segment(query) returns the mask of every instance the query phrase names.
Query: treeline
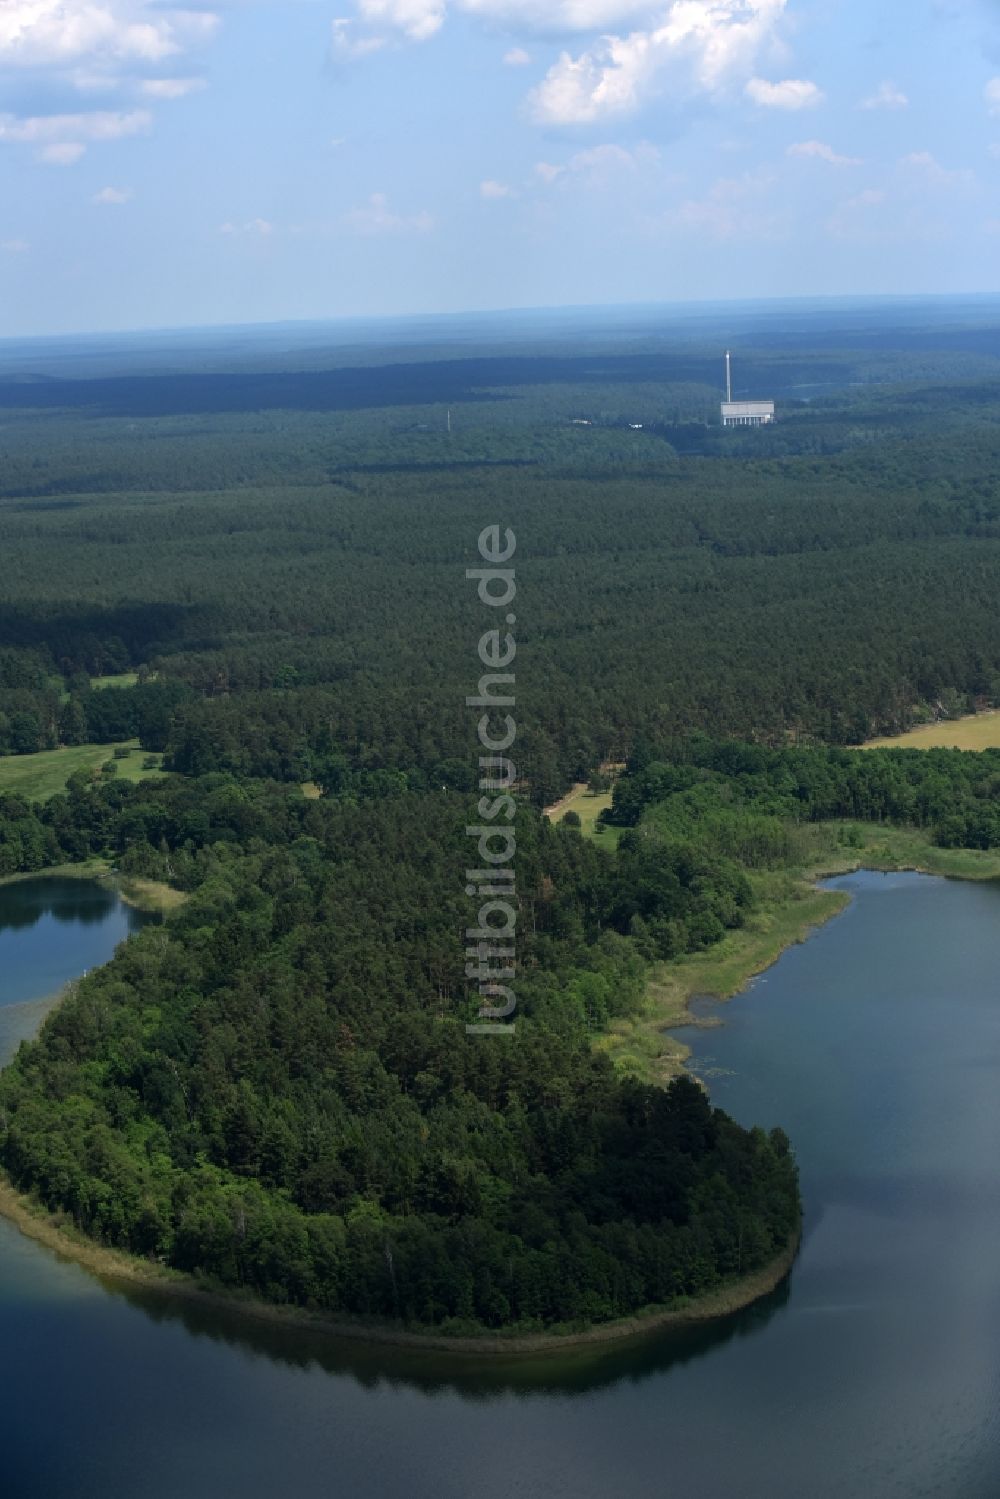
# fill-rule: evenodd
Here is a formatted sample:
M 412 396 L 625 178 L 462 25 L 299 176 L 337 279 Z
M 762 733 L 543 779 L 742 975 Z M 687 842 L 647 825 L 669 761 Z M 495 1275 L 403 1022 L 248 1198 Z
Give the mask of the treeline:
M 30 685 L 12 687 L 0 686 L 0 755 L 25 755 L 59 747 L 92 743 L 107 744 L 139 738 L 144 749 L 161 752 L 169 746 L 178 707 L 193 694 L 181 681 L 151 682 L 131 688 L 92 689 L 86 676 L 72 681 L 70 687 L 56 686 L 41 672 L 24 671 L 21 659 L 14 657 L 18 664 L 15 674 L 30 677 Z M 0 682 L 3 678 L 3 664 L 0 660 Z
M 457 1330 L 598 1321 L 700 1291 L 764 1263 L 787 1242 L 798 1221 L 797 1173 L 783 1134 L 741 1130 L 685 1079 L 665 1091 L 617 1077 L 592 1040 L 606 1024 L 640 1005 L 644 969 L 634 943 L 614 930 L 636 915 L 629 896 L 639 871 L 622 876 L 608 854 L 524 809 L 518 820 L 522 984 L 516 1041 L 472 1039 L 461 933 L 471 916 L 464 893 L 466 799 L 442 794 L 353 807 L 335 800 L 309 803 L 283 789 L 206 776 L 199 783 L 84 787 L 36 811 L 0 803 L 0 829 L 33 819 L 51 839 L 47 853 L 126 845 L 163 858 L 193 894 L 177 917 L 129 942 L 109 967 L 87 977 L 0 1080 L 0 1159 L 14 1179 L 98 1239 L 278 1301 Z M 706 899 L 704 867 L 656 908 L 691 915 Z
M 717 743 L 696 734 L 658 746 L 638 744 L 625 774 L 615 786 L 608 822 L 635 829 L 653 807 L 657 823 L 678 833 L 695 831 L 712 846 L 738 855 L 746 865 L 763 867 L 786 862 L 790 852 L 789 827 L 797 823 L 835 819 L 854 819 L 870 823 L 886 822 L 926 828 L 938 846 L 983 849 L 1000 847 L 1000 751 L 872 749 L 861 752 L 828 747 L 770 749 L 761 745 L 733 742 Z

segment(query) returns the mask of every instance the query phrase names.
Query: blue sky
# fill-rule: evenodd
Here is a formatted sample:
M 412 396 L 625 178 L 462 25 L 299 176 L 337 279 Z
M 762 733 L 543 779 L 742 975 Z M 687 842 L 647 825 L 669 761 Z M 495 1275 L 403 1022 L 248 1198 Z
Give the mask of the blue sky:
M 158 0 L 0 0 L 0 335 L 526 306 L 788 295 L 1000 291 L 1000 4 L 993 0 L 399 0 L 228 0 L 179 8 Z

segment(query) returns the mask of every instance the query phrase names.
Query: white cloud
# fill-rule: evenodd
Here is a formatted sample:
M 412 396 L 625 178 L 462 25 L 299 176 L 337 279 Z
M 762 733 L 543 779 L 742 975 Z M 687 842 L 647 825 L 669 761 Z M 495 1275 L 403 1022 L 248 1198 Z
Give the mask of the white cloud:
M 0 251 L 6 254 L 25 254 L 29 252 L 31 247 L 29 242 L 23 239 L 16 238 L 0 241 Z
M 577 153 L 569 163 L 570 169 L 577 172 L 591 173 L 595 171 L 602 172 L 611 169 L 621 169 L 634 170 L 637 164 L 636 159 L 630 151 L 616 144 L 603 144 Z
M 987 84 L 984 91 L 986 100 L 991 114 L 1000 114 L 1000 75 L 990 80 Z
M 534 170 L 537 177 L 547 185 L 573 180 L 584 181 L 588 186 L 605 187 L 625 176 L 632 176 L 642 168 L 659 163 L 660 155 L 656 147 L 647 142 L 641 142 L 631 150 L 613 143 L 605 143 L 578 152 L 564 164 L 554 164 L 542 161 L 537 163 Z
M 864 243 L 873 243 L 883 241 L 892 234 L 891 221 L 886 215 L 873 212 L 888 201 L 886 192 L 882 189 L 868 188 L 841 202 L 825 225 L 832 238 Z M 898 216 L 898 206 L 892 218 Z
M 845 202 L 844 207 L 850 209 L 862 209 L 877 206 L 886 201 L 887 196 L 884 190 L 868 188 L 863 190 Z
M 108 141 L 136 135 L 145 132 L 151 124 L 151 117 L 147 111 L 137 110 L 126 113 L 112 111 L 21 117 L 9 114 L 0 114 L 0 142 L 33 144 L 50 142 L 83 141 Z
M 930 151 L 912 152 L 902 158 L 899 164 L 912 172 L 919 173 L 925 182 L 942 187 L 971 187 L 975 180 L 975 174 L 969 169 L 949 169 L 944 167 Z
M 111 93 L 119 91 L 121 87 L 121 79 L 115 72 L 96 67 L 85 66 L 72 68 L 67 76 L 73 88 L 80 93 L 91 94 Z
M 274 226 L 272 222 L 259 217 L 238 225 L 230 221 L 225 222 L 220 226 L 219 233 L 228 236 L 250 236 L 260 238 L 268 238 L 274 231 Z
M 384 37 L 368 35 L 357 35 L 352 20 L 345 18 L 337 18 L 332 23 L 332 44 L 334 55 L 342 59 L 351 61 L 360 59 L 382 49 L 386 45 Z
M 183 77 L 156 78 L 143 75 L 176 65 L 188 51 L 208 41 L 218 28 L 220 18 L 198 1 L 172 0 L 0 0 L 0 81 L 16 70 L 42 79 L 50 90 L 64 91 L 68 86 L 82 95 L 118 94 L 135 91 L 154 100 L 178 99 L 202 85 L 199 79 Z M 0 141 L 37 144 L 36 159 L 50 165 L 71 165 L 82 157 L 88 142 L 113 140 L 146 131 L 152 118 L 144 111 L 83 113 L 22 118 L 0 113 Z
M 750 71 L 760 50 L 771 38 L 785 8 L 786 0 L 674 0 L 656 27 L 622 36 L 608 35 L 576 57 L 564 51 L 531 97 L 532 112 L 539 122 L 559 125 L 580 124 L 634 112 L 669 76 L 673 96 L 721 90 L 733 76 Z
M 477 18 L 489 23 L 545 35 L 587 32 L 639 23 L 664 7 L 662 0 L 582 0 L 355 0 L 356 15 L 364 26 L 413 41 L 426 41 L 442 28 L 449 11 Z M 512 51 L 516 60 L 511 65 L 521 65 L 522 48 L 516 46 Z M 680 0 L 683 5 L 701 4 L 704 0 Z M 721 0 L 708 0 L 717 8 Z
M 497 200 L 514 196 L 512 188 L 508 185 L 492 179 L 488 179 L 481 182 L 479 191 L 482 198 L 490 200 Z
M 218 18 L 208 11 L 165 8 L 154 0 L 4 0 L 0 8 L 0 66 L 63 69 L 94 58 L 104 67 L 161 61 L 210 36 L 217 27 Z
M 86 146 L 78 142 L 57 142 L 42 147 L 37 154 L 37 159 L 44 164 L 63 166 L 73 165 L 85 154 Z
M 790 157 L 819 159 L 835 166 L 857 166 L 862 164 L 861 159 L 838 154 L 830 145 L 817 140 L 810 140 L 790 145 L 785 152 Z
M 532 61 L 531 55 L 524 49 L 516 46 L 505 53 L 502 60 L 505 65 L 513 67 L 521 67 L 530 65 Z
M 894 84 L 888 80 L 882 82 L 874 93 L 863 100 L 859 107 L 865 110 L 874 110 L 881 109 L 898 110 L 907 108 L 909 104 L 909 98 Z
M 398 30 L 409 40 L 417 42 L 428 40 L 440 30 L 444 22 L 446 11 L 446 0 L 358 0 L 358 12 L 365 24 Z
M 160 100 L 176 100 L 203 89 L 206 85 L 203 79 L 196 77 L 186 78 L 165 78 L 145 79 L 140 82 L 140 90 L 145 96 Z
M 455 10 L 504 24 L 526 27 L 542 33 L 591 31 L 606 27 L 625 25 L 649 16 L 650 11 L 657 8 L 653 0 L 451 0 Z
M 774 238 L 781 226 L 781 219 L 767 203 L 772 179 L 759 173 L 745 173 L 741 177 L 718 180 L 702 198 L 686 200 L 673 217 L 674 223 L 720 240 L 755 238 Z
M 130 190 L 108 186 L 93 195 L 92 202 L 97 205 L 108 206 L 123 205 L 131 200 L 133 195 Z
M 789 78 L 775 83 L 755 76 L 746 84 L 746 94 L 753 102 L 762 107 L 783 109 L 793 111 L 816 106 L 824 97 L 822 92 L 813 81 Z
M 376 193 L 371 195 L 366 204 L 351 210 L 343 217 L 343 224 L 355 233 L 372 236 L 406 233 L 427 233 L 433 226 L 433 219 L 426 211 L 408 216 L 398 214 L 393 211 L 385 194 Z

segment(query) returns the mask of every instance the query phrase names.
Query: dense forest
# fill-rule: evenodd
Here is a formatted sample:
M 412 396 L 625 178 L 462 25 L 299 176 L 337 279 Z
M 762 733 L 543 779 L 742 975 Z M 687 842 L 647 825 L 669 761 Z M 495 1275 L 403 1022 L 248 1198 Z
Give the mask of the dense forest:
M 156 847 L 192 895 L 178 916 L 131 941 L 109 967 L 86 978 L 0 1080 L 0 1158 L 16 1182 L 105 1242 L 283 1301 L 431 1326 L 541 1326 L 606 1318 L 701 1291 L 770 1260 L 795 1230 L 798 1211 L 795 1167 L 781 1131 L 740 1130 L 684 1078 L 666 1091 L 618 1077 L 591 1042 L 611 1018 L 639 1006 L 644 965 L 625 931 L 635 911 L 637 873 L 524 808 L 518 827 L 524 981 L 516 1044 L 470 1042 L 461 930 L 469 915 L 453 873 L 464 861 L 464 800 L 446 794 L 353 806 L 210 776 L 152 786 L 76 786 L 37 815 L 9 800 L 0 805 L 2 837 L 40 861 L 118 844 L 124 865 L 146 867 Z M 691 921 L 691 942 L 706 940 L 697 918 L 740 920 L 740 895 L 722 861 L 702 860 L 678 889 L 664 890 L 663 910 Z
M 420 772 L 437 781 L 446 763 L 467 758 L 466 658 L 457 644 L 475 631 L 475 600 L 460 586 L 484 518 L 501 517 L 521 538 L 519 638 L 523 781 L 538 804 L 603 760 L 622 758 L 636 733 L 659 739 L 697 726 L 717 735 L 843 743 L 908 726 L 920 712 L 956 711 L 1000 698 L 1000 622 L 992 603 L 1000 587 L 1000 385 L 951 386 L 937 408 L 906 390 L 870 396 L 864 412 L 883 411 L 879 439 L 813 452 L 814 408 L 782 415 L 780 441 L 807 451 L 774 456 L 681 456 L 654 431 L 571 426 L 569 397 L 551 414 L 524 391 L 508 405 L 528 408 L 505 426 L 481 429 L 509 458 L 456 458 L 436 407 L 436 432 L 394 433 L 389 411 L 116 421 L 75 413 L 26 415 L 2 433 L 5 498 L 0 504 L 0 540 L 7 569 L 0 618 L 0 752 L 27 753 L 81 736 L 109 744 L 130 730 L 186 771 L 214 769 L 293 780 L 317 779 L 330 755 L 345 757 L 349 771 Z M 143 668 L 151 675 L 144 704 L 88 694 L 86 679 Z M 854 394 L 832 403 L 842 425 L 861 419 Z M 384 461 L 358 464 L 358 442 Z M 413 456 L 421 442 L 432 451 L 426 464 Z M 50 494 L 53 468 L 67 489 Z
M 447 1329 L 538 1328 L 603 1320 L 705 1290 L 771 1260 L 798 1227 L 797 1169 L 783 1133 L 738 1128 L 687 1078 L 661 1090 L 616 1069 L 594 1041 L 642 1005 L 647 963 L 709 949 L 751 916 L 760 871 L 796 868 L 804 826 L 834 819 L 917 825 L 946 847 L 1000 847 L 1000 753 L 852 751 L 869 734 L 1000 701 L 1000 339 L 991 326 L 920 337 L 908 327 L 891 340 L 782 345 L 777 335 L 746 350 L 746 379 L 780 397 L 774 432 L 721 433 L 706 350 L 516 354 L 290 370 L 0 380 L 0 548 L 0 756 L 137 739 L 172 775 L 140 784 L 82 771 L 44 803 L 0 794 L 0 878 L 97 857 L 186 892 L 185 905 L 84 980 L 0 1079 L 0 1160 L 15 1182 L 104 1242 L 281 1302 Z M 517 841 L 519 1005 L 515 1040 L 475 1042 L 466 962 L 468 823 L 481 789 L 473 712 L 483 608 L 466 578 L 486 524 L 517 532 Z M 614 854 L 537 810 L 608 762 L 627 762 L 606 818 L 622 834 Z

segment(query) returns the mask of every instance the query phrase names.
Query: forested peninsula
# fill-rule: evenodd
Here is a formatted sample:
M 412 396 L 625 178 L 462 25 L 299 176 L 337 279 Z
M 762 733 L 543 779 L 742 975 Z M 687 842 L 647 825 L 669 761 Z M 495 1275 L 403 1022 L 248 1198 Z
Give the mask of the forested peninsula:
M 685 1075 L 662 1086 L 607 1038 L 648 1014 L 651 969 L 715 950 L 795 892 L 826 846 L 848 858 L 881 827 L 952 852 L 1000 849 L 1000 752 L 856 750 L 869 735 L 1000 701 L 1000 525 L 994 383 L 952 388 L 932 445 L 922 404 L 905 385 L 863 395 L 846 393 L 790 412 L 783 431 L 725 449 L 697 414 L 703 396 L 675 370 L 676 418 L 637 442 L 616 414 L 589 434 L 570 428 L 570 410 L 619 411 L 652 398 L 643 385 L 517 386 L 475 397 L 481 424 L 450 455 L 399 411 L 244 411 L 242 385 L 141 389 L 162 411 L 121 410 L 97 381 L 86 406 L 28 407 L 24 390 L 0 396 L 19 416 L 7 432 L 0 535 L 10 570 L 0 629 L 0 878 L 99 859 L 127 878 L 160 881 L 185 897 L 167 919 L 131 938 L 107 967 L 87 975 L 0 1077 L 0 1162 L 15 1187 L 93 1242 L 215 1288 L 340 1322 L 467 1339 L 575 1333 L 713 1296 L 721 1307 L 786 1262 L 802 1223 L 794 1148 L 775 1120 L 743 1129 Z M 518 529 L 518 715 L 524 726 L 512 806 L 517 845 L 519 1002 L 516 1039 L 475 1040 L 466 965 L 468 826 L 479 792 L 478 746 L 465 698 L 475 686 L 478 615 L 464 579 L 484 523 Z M 598 839 L 539 811 L 574 781 L 614 786 Z M 44 792 L 4 790 L 4 775 L 48 754 Z

